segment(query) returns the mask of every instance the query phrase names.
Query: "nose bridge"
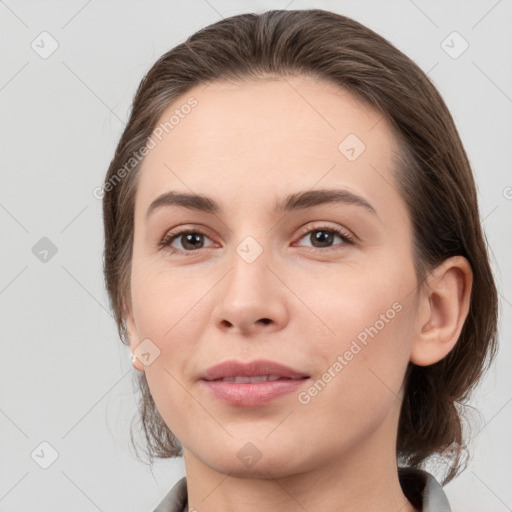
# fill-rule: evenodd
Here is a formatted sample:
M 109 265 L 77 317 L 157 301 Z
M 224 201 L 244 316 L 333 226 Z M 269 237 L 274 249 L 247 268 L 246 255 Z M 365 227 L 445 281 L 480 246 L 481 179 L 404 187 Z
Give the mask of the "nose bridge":
M 238 301 L 245 296 L 251 301 L 257 299 L 257 295 L 262 293 L 269 283 L 268 275 L 269 271 L 267 267 L 270 259 L 268 253 L 270 249 L 261 250 L 260 254 L 254 242 L 250 241 L 242 241 L 235 249 L 231 262 L 232 269 L 228 278 L 229 283 L 226 296 L 232 296 Z
M 269 242 L 265 248 L 255 238 L 248 236 L 235 247 L 229 263 L 230 269 L 219 289 L 218 299 L 213 314 L 213 319 L 218 326 L 224 328 L 228 327 L 243 331 L 249 331 L 257 329 L 261 326 L 272 324 L 276 327 L 284 322 L 286 315 L 286 309 L 283 295 L 280 291 L 278 285 L 279 281 L 270 269 L 273 259 Z

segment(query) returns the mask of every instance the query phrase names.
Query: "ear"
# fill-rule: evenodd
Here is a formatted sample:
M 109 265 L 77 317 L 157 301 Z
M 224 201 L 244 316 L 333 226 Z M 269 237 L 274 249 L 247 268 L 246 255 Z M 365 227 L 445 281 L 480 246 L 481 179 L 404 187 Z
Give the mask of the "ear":
M 136 357 L 134 357 L 136 347 L 139 345 L 138 332 L 134 318 L 131 306 L 125 305 L 123 309 L 127 335 L 129 340 L 130 352 L 132 355 L 132 362 L 135 369 L 142 372 L 144 371 L 144 366 L 142 362 Z
M 412 347 L 410 361 L 416 365 L 425 366 L 431 365 L 441 360 L 454 348 L 464 324 L 469 310 L 473 276 L 470 264 L 464 256 L 454 256 L 442 262 L 428 277 L 424 287 L 420 292 L 419 313 L 415 339 Z

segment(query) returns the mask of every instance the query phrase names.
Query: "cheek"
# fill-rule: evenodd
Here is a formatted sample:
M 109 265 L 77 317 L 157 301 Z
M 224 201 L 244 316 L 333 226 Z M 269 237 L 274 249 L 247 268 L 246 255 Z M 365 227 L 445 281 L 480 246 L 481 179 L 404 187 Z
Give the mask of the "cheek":
M 316 351 L 328 355 L 333 351 L 342 352 L 350 349 L 352 341 L 357 340 L 362 347 L 371 344 L 377 349 L 380 345 L 386 349 L 395 349 L 403 345 L 404 334 L 403 328 L 409 326 L 410 302 L 414 296 L 415 278 L 412 269 L 408 270 L 406 264 L 393 266 L 377 262 L 372 265 L 350 265 L 326 268 L 325 272 L 293 280 L 291 275 L 287 278 L 294 283 L 294 292 L 302 301 L 289 300 L 294 309 L 290 314 L 290 318 L 294 316 L 292 323 L 298 321 L 301 325 L 301 331 L 308 329 L 307 339 L 314 339 L 315 343 L 306 344 Z
M 312 361 L 317 361 L 314 385 L 307 391 L 307 395 L 302 403 L 314 400 L 333 403 L 345 404 L 344 410 L 357 414 L 363 404 L 367 404 L 371 407 L 377 407 L 385 402 L 389 404 L 400 389 L 409 359 L 412 339 L 409 305 L 396 301 L 382 300 L 382 307 L 354 309 L 346 309 L 344 315 L 332 316 L 332 325 L 337 334 L 319 338 L 313 347 L 308 346 L 309 356 Z
M 164 263 L 134 257 L 131 280 L 132 305 L 137 327 L 139 340 L 148 339 L 157 347 L 159 355 L 145 370 L 148 385 L 158 410 L 174 424 L 177 419 L 176 411 L 186 416 L 193 404 L 187 391 L 198 351 L 198 344 L 203 337 L 205 322 L 210 318 L 208 302 L 204 294 L 216 283 L 212 276 L 202 275 L 198 272 L 179 268 L 172 269 Z
M 413 339 L 414 295 L 415 276 L 404 265 L 401 269 L 388 266 L 386 273 L 381 270 L 387 266 L 378 266 L 356 274 L 355 269 L 345 269 L 347 272 L 332 273 L 330 279 L 324 281 L 324 286 L 310 287 L 306 302 L 317 315 L 309 314 L 311 323 L 301 322 L 301 332 L 304 340 L 314 340 L 314 343 L 304 343 L 305 358 L 316 362 L 315 384 L 304 394 L 302 403 L 310 403 L 326 410 L 335 405 L 330 418 L 324 416 L 325 422 L 342 421 L 350 416 L 353 423 L 361 422 L 361 426 L 373 418 L 378 419 L 387 414 L 400 390 L 409 359 Z M 306 294 L 306 287 L 300 293 Z
M 166 338 L 166 343 L 173 344 L 174 334 L 182 329 L 187 329 L 192 339 L 194 326 L 199 325 L 193 319 L 201 309 L 201 299 L 208 288 L 208 281 L 193 271 L 185 272 L 181 269 L 173 269 L 160 262 L 142 260 L 134 260 L 131 282 L 132 304 L 139 334 L 157 340 Z

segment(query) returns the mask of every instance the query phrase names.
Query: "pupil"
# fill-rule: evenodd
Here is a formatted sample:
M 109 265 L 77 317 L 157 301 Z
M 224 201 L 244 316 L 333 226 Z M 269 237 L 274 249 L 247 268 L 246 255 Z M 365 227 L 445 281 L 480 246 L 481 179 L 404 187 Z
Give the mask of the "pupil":
M 325 231 L 316 231 L 316 235 L 313 235 L 315 243 L 316 242 L 324 243 L 327 242 L 332 241 L 333 234 Z
M 197 233 L 193 233 L 185 235 L 186 242 L 183 247 L 187 247 L 187 244 L 190 243 L 194 244 L 194 240 L 199 243 L 201 242 L 200 237 L 203 235 Z M 192 245 L 191 249 L 192 248 L 193 249 L 197 248 L 197 245 Z

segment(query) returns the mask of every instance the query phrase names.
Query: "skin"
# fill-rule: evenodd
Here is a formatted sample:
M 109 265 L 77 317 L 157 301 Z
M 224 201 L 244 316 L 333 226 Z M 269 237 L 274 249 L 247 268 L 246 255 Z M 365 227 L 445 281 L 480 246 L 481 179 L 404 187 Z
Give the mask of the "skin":
M 136 192 L 131 294 L 125 312 L 132 352 L 148 337 L 161 353 L 148 366 L 136 360 L 136 369 L 145 372 L 155 403 L 166 424 L 183 444 L 190 507 L 201 511 L 328 511 L 352 510 L 408 512 L 415 510 L 402 493 L 397 474 L 395 447 L 404 375 L 409 362 L 426 366 L 442 359 L 455 345 L 468 311 L 472 276 L 468 261 L 461 257 L 449 258 L 429 275 L 426 285 L 419 288 L 414 271 L 411 226 L 405 204 L 395 185 L 393 154 L 396 142 L 390 125 L 378 112 L 332 84 L 297 76 L 285 80 L 265 78 L 240 84 L 217 82 L 192 89 L 161 116 L 162 123 L 192 95 L 199 104 L 145 157 Z M 272 359 L 312 376 L 298 391 L 308 390 L 346 352 L 359 333 L 370 327 L 397 302 L 402 309 L 305 405 L 294 392 L 261 407 L 236 407 L 213 398 L 198 379 L 199 372 L 224 360 Z M 366 198 L 378 214 L 353 204 L 324 204 L 284 214 L 273 214 L 273 203 L 291 192 L 341 187 Z M 217 215 L 174 206 L 159 207 L 146 219 L 146 210 L 156 197 L 171 190 L 209 195 L 224 207 Z M 177 237 L 168 248 L 156 246 L 174 227 L 202 231 L 195 255 L 185 237 Z M 349 161 L 337 148 L 348 134 L 355 134 L 367 147 L 355 161 Z M 264 252 L 250 264 L 235 250 L 248 235 L 255 239 Z M 327 227 L 341 229 L 355 237 L 353 245 L 333 233 L 331 242 L 315 243 L 313 235 Z M 262 457 L 249 468 L 236 454 L 250 441 Z

